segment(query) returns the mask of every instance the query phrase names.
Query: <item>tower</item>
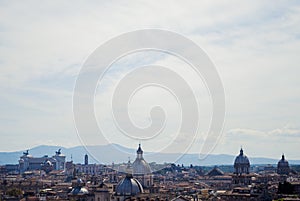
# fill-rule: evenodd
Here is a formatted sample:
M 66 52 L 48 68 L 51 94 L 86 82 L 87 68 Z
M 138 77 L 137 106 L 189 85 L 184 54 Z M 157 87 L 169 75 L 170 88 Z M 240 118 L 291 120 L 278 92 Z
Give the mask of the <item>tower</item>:
M 84 165 L 88 165 L 88 156 L 89 155 L 85 154 L 84 161 Z
M 139 144 L 139 146 L 137 150 L 137 159 L 143 159 L 143 150 L 141 148 L 141 144 Z

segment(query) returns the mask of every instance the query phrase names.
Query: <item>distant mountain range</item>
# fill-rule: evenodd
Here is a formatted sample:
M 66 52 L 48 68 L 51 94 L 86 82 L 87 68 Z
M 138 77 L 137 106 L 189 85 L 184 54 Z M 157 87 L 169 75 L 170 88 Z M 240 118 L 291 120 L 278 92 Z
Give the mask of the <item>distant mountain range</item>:
M 119 163 L 127 162 L 129 157 L 134 161 L 136 150 L 128 148 L 115 144 L 110 144 L 108 145 L 88 146 L 88 150 L 91 150 L 94 155 L 97 160 L 90 156 L 88 161 L 91 163 L 100 163 L 104 164 Z M 40 157 L 46 155 L 53 156 L 58 149 L 61 149 L 61 152 L 67 157 L 67 161 L 70 161 L 72 155 L 72 160 L 76 163 L 83 163 L 85 154 L 90 155 L 84 146 L 78 146 L 69 148 L 54 146 L 41 145 L 33 148 L 29 150 L 29 154 L 36 157 Z M 178 160 L 174 163 L 178 164 L 191 165 L 189 164 L 205 166 L 220 165 L 232 165 L 236 156 L 223 154 L 211 154 L 207 156 L 204 160 L 199 160 L 199 154 L 185 154 Z M 166 162 L 175 162 L 169 160 L 176 158 L 181 155 L 179 154 L 161 153 L 157 154 L 145 152 L 144 157 L 147 162 L 165 163 Z M 0 152 L 0 165 L 9 164 L 17 164 L 20 156 L 23 154 L 23 151 L 18 151 L 14 152 Z M 251 164 L 277 164 L 279 159 L 266 158 L 260 157 L 249 157 Z M 289 160 L 289 164 L 300 164 L 300 160 Z

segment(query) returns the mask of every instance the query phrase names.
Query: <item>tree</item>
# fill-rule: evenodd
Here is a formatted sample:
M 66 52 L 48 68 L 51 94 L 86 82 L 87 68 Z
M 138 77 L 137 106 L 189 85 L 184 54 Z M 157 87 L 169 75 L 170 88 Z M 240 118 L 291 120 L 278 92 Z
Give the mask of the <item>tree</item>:
M 17 188 L 10 188 L 12 189 L 8 189 L 6 193 L 7 193 L 7 195 L 15 197 L 18 197 L 22 195 L 23 193 L 21 189 Z

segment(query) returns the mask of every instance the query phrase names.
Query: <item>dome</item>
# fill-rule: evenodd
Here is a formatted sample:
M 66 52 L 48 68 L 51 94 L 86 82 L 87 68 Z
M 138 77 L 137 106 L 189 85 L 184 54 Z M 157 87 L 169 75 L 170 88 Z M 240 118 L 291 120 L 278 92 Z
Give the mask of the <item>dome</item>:
M 84 195 L 89 193 L 89 192 L 85 187 L 81 186 L 77 186 L 73 188 L 71 192 L 72 195 Z
M 133 163 L 132 165 L 133 173 L 134 175 L 138 175 L 151 174 L 151 172 L 152 172 L 150 167 L 148 163 L 144 160 L 143 155 L 143 149 L 142 151 L 141 146 L 140 143 L 137 151 L 137 157 Z
M 243 164 L 249 164 L 250 166 L 250 163 L 248 158 L 245 154 L 244 156 L 243 149 L 242 150 L 241 148 L 240 153 L 236 158 L 234 164 L 234 165 Z
M 81 178 L 78 178 L 75 185 L 76 186 L 72 189 L 71 194 L 74 195 L 84 195 L 89 193 L 89 191 L 84 187 L 84 183 Z
M 284 155 L 283 154 L 281 160 L 279 160 L 278 165 L 278 167 L 288 167 L 289 165 L 288 161 L 286 160 Z
M 290 173 L 290 169 L 288 161 L 286 160 L 284 155 L 283 153 L 281 160 L 280 159 L 277 165 L 277 173 L 280 174 L 284 174 L 288 175 Z
M 248 157 L 243 153 L 243 149 L 241 147 L 240 153 L 235 159 L 234 163 L 235 173 L 238 174 L 249 174 L 250 163 Z
M 123 195 L 121 196 L 129 195 L 131 196 L 136 195 L 143 192 L 143 190 L 142 186 L 139 182 L 138 180 L 133 178 L 132 175 L 129 174 L 119 182 L 116 188 L 116 195 Z
M 151 169 L 148 163 L 143 159 L 136 159 L 133 164 L 132 166 L 133 170 L 133 174 L 149 174 L 151 173 Z

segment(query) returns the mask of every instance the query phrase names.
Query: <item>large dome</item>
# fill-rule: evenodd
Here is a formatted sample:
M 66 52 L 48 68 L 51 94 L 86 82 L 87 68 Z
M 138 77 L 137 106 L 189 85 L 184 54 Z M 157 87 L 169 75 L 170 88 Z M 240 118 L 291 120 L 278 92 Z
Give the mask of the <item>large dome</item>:
M 281 160 L 279 160 L 278 165 L 278 167 L 289 167 L 289 164 L 287 160 L 286 160 L 284 155 L 283 154 Z
M 250 164 L 248 157 L 243 153 L 243 149 L 241 147 L 240 153 L 235 159 L 234 163 L 235 173 L 238 174 L 249 174 Z
M 247 164 L 251 165 L 250 164 L 249 160 L 247 156 L 243 154 L 243 148 L 242 150 L 241 148 L 240 153 L 236 158 L 234 164 L 234 165 L 243 164 Z
M 133 170 L 133 174 L 136 175 L 140 175 L 151 174 L 151 169 L 148 163 L 144 160 L 143 155 L 143 149 L 142 151 L 141 146 L 140 143 L 137 151 L 137 157 L 133 163 L 132 166 Z
M 148 163 L 143 159 L 139 159 L 137 158 L 134 162 L 132 166 L 133 168 L 133 174 L 149 174 L 151 173 L 151 169 Z
M 127 195 L 132 196 L 136 195 L 143 192 L 143 188 L 141 184 L 140 184 L 138 180 L 133 178 L 132 175 L 129 174 L 119 182 L 116 188 L 116 195 L 125 196 Z
M 280 174 L 284 174 L 288 175 L 290 171 L 289 163 L 288 162 L 285 158 L 284 154 L 283 153 L 281 160 L 280 159 L 277 165 L 277 173 Z

